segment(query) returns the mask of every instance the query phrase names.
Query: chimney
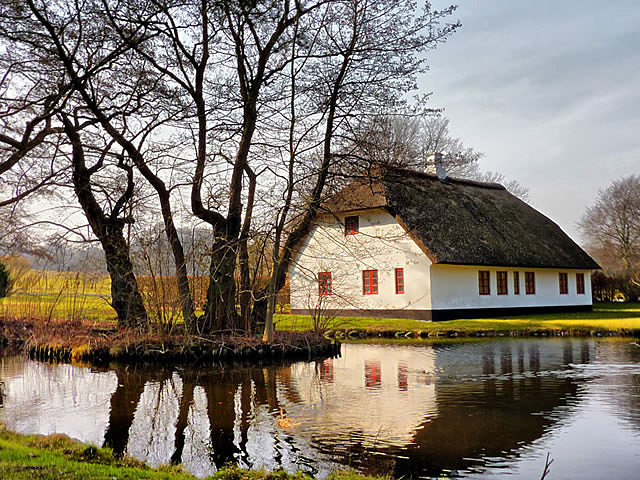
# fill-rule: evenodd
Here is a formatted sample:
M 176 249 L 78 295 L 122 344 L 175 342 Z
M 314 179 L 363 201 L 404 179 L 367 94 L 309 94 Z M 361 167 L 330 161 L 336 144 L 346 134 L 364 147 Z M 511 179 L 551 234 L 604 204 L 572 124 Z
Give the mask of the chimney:
M 445 167 L 443 163 L 443 157 L 442 153 L 433 153 L 434 160 L 436 172 L 436 176 L 442 181 L 446 179 L 448 175 Z

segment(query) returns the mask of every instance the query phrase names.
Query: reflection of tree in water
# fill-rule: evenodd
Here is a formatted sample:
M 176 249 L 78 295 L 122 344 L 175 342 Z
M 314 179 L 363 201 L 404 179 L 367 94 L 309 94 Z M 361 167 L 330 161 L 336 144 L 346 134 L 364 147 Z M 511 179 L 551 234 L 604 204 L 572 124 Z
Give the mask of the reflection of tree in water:
M 121 456 L 125 453 L 129 438 L 129 434 L 140 399 L 144 391 L 147 382 L 156 381 L 162 382 L 169 377 L 170 372 L 162 370 L 148 370 L 125 366 L 118 366 L 113 369 L 117 376 L 118 385 L 111 399 L 109 420 L 105 434 L 104 445 L 110 447 L 116 455 Z
M 280 411 L 278 396 L 278 383 L 287 385 L 283 393 L 288 400 L 296 402 L 300 400 L 291 381 L 289 368 L 240 368 L 186 369 L 176 374 L 168 370 L 151 370 L 122 367 L 115 367 L 118 385 L 111 399 L 109 423 L 105 435 L 105 446 L 111 447 L 119 456 L 127 452 L 152 464 L 166 463 L 197 462 L 192 458 L 184 458 L 204 449 L 207 453 L 211 470 L 230 461 L 242 462 L 251 467 L 252 459 L 247 450 L 250 430 L 256 421 L 256 409 L 263 407 L 267 409 L 272 425 L 275 421 L 274 414 Z M 203 393 L 204 399 L 202 411 L 194 411 L 197 389 Z M 281 461 L 279 444 L 272 449 L 275 456 L 272 461 L 276 467 Z M 163 445 L 171 440 L 171 451 L 167 452 Z M 207 422 L 209 427 L 208 432 L 202 432 L 201 426 Z M 275 434 L 276 443 L 284 441 Z
M 332 362 L 319 362 L 304 369 L 287 366 L 256 368 L 228 368 L 186 369 L 178 372 L 117 369 L 118 387 L 111 400 L 111 414 L 105 440 L 118 454 L 144 440 L 147 448 L 160 448 L 159 432 L 153 432 L 147 437 L 126 439 L 137 416 L 149 417 L 151 425 L 170 425 L 168 451 L 155 456 L 169 462 L 191 465 L 200 462 L 199 472 L 208 473 L 230 461 L 249 467 L 285 468 L 315 470 L 319 458 L 353 466 L 368 473 L 386 473 L 393 472 L 394 476 L 439 475 L 445 470 L 461 470 L 481 465 L 476 459 L 517 455 L 517 449 L 542 437 L 560 416 L 550 414 L 576 396 L 578 387 L 570 377 L 556 376 L 549 372 L 594 356 L 587 343 L 578 341 L 538 343 L 534 341 L 514 342 L 497 341 L 458 347 L 436 348 L 435 402 L 437 413 L 416 418 L 414 438 L 403 446 L 389 447 L 382 429 L 373 445 L 369 434 L 355 425 L 346 425 L 342 435 L 312 427 L 302 436 L 279 427 L 277 418 L 283 408 L 309 405 L 308 393 L 299 391 L 301 377 L 311 377 L 305 387 L 314 390 L 321 403 L 327 401 L 339 409 L 341 392 Z M 405 362 L 399 360 L 393 369 L 393 388 L 402 396 L 418 386 L 414 382 L 432 383 L 432 377 L 409 369 Z M 364 366 L 364 386 L 370 373 L 376 387 L 370 394 L 389 387 L 379 375 L 380 367 L 370 362 Z M 155 384 L 155 398 L 140 405 L 140 397 Z M 173 410 L 162 407 L 162 391 L 171 393 Z M 323 386 L 336 385 L 335 398 L 325 399 Z

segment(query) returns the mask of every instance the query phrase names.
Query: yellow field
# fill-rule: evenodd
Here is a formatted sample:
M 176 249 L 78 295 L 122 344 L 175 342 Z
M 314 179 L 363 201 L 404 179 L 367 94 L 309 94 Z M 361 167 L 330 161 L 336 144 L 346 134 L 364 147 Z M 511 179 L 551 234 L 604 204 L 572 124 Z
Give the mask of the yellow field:
M 116 321 L 116 314 L 110 305 L 111 297 L 111 283 L 109 275 L 105 273 L 93 274 L 74 272 L 63 272 L 30 270 L 20 274 L 13 288 L 13 292 L 8 298 L 0 299 L 0 316 L 48 320 L 53 319 L 84 321 Z M 150 316 L 163 323 L 177 323 L 183 318 L 177 301 L 177 285 L 174 277 L 144 277 L 138 277 L 139 288 Z M 207 277 L 188 277 L 197 307 L 203 303 L 208 281 Z
M 55 294 L 59 293 L 72 294 L 81 294 L 110 295 L 111 282 L 108 274 L 104 273 L 91 274 L 76 272 L 61 272 L 41 270 L 31 270 L 16 281 L 14 288 L 15 294 L 26 293 L 40 293 Z
M 15 294 L 7 298 L 0 299 L 0 317 L 6 317 L 29 318 L 42 320 L 53 319 L 99 321 L 116 319 L 115 312 L 109 303 L 111 296 L 102 296 L 95 294 L 61 294 Z

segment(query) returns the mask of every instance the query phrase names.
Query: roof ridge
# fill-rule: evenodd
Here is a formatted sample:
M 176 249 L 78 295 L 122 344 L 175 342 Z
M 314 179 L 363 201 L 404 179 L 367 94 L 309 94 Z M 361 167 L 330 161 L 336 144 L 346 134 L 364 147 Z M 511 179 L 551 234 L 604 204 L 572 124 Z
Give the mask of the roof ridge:
M 386 171 L 393 171 L 403 173 L 414 176 L 426 178 L 430 180 L 439 181 L 445 183 L 453 183 L 474 186 L 481 188 L 484 188 L 500 190 L 508 190 L 502 184 L 491 182 L 485 182 L 469 179 L 450 176 L 441 181 L 437 175 L 422 171 L 404 167 L 391 166 L 387 166 Z

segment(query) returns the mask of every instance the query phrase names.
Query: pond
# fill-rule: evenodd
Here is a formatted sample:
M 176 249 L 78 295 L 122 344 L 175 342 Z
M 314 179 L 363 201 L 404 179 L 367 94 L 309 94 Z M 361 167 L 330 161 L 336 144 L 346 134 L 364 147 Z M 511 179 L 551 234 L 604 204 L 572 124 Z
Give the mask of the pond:
M 21 357 L 0 358 L 0 421 L 19 433 L 65 433 L 84 442 L 111 446 L 117 453 L 126 453 L 155 466 L 180 461 L 187 470 L 201 476 L 215 472 L 216 468 L 230 461 L 250 468 L 305 470 L 319 477 L 345 465 L 366 473 L 421 478 L 540 478 L 548 451 L 554 459 L 549 480 L 568 479 L 637 478 L 640 467 L 640 349 L 632 339 L 553 338 L 525 339 L 510 338 L 411 344 L 344 344 L 340 358 L 261 367 L 226 366 L 164 368 L 112 365 L 107 368 L 35 362 Z

